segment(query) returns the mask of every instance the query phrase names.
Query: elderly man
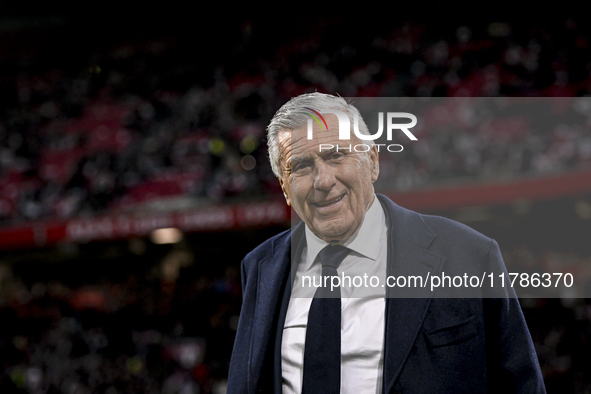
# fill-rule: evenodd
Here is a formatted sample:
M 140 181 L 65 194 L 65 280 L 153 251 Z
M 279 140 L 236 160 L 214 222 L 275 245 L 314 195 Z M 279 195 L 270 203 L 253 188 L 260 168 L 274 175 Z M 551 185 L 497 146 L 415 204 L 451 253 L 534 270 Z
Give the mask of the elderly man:
M 357 119 L 360 134 L 370 134 L 356 108 L 339 97 L 315 93 L 294 97 L 276 113 L 268 128 L 268 142 L 271 165 L 281 185 L 287 204 L 293 207 L 302 220 L 299 225 L 266 241 L 246 256 L 242 263 L 243 304 L 231 362 L 228 386 L 229 393 L 461 393 L 541 393 L 545 391 L 533 345 L 517 300 L 507 289 L 488 298 L 481 289 L 463 294 L 434 294 L 431 288 L 418 286 L 407 294 L 384 285 L 386 276 L 425 277 L 437 274 L 461 275 L 505 271 L 497 243 L 461 224 L 442 218 L 418 214 L 398 206 L 384 196 L 375 194 L 373 184 L 379 176 L 378 150 L 372 143 L 351 133 L 351 140 L 339 139 L 339 114 L 346 114 L 352 127 Z M 345 274 L 349 277 L 376 277 L 381 284 L 356 286 L 344 281 Z M 351 148 L 363 142 L 368 149 Z

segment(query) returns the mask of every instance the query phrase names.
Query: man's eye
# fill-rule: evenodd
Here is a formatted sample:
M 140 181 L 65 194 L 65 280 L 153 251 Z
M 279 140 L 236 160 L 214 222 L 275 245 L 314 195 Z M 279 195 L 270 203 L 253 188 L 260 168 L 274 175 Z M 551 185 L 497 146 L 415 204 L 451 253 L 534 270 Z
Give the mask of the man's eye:
M 337 160 L 342 158 L 343 156 L 344 158 L 344 154 L 339 152 L 335 152 L 331 154 L 329 158 L 333 160 Z
M 300 172 L 305 170 L 309 168 L 310 166 L 310 164 L 308 163 L 299 163 L 295 165 L 293 169 L 294 172 Z

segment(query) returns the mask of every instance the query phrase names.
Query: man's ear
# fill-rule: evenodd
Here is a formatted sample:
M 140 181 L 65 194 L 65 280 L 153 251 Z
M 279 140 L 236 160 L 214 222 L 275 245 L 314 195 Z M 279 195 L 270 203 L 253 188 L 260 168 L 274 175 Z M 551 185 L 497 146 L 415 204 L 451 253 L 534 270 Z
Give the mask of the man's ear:
M 379 173 L 379 154 L 376 146 L 374 145 L 370 151 L 368 152 L 372 166 L 371 174 L 372 182 L 374 182 L 378 179 Z
M 291 202 L 290 199 L 289 194 L 286 189 L 287 187 L 284 182 L 282 178 L 278 177 L 279 182 L 281 186 L 285 199 L 288 206 L 291 206 Z

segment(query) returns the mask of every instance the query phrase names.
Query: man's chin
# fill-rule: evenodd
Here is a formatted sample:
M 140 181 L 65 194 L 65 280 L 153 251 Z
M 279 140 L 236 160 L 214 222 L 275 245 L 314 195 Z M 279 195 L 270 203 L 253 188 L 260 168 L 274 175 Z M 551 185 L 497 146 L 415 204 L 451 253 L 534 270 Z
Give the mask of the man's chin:
M 348 227 L 342 227 L 320 228 L 316 227 L 317 231 L 314 233 L 319 237 L 327 242 L 336 241 L 343 241 L 347 239 L 347 238 L 351 236 L 350 226 Z

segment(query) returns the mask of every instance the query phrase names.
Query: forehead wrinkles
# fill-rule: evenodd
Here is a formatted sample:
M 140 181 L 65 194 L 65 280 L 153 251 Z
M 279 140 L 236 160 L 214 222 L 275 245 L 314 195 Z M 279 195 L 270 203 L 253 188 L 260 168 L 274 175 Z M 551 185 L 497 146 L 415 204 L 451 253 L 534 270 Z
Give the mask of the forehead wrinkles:
M 351 140 L 339 140 L 337 134 L 330 131 L 333 122 L 329 121 L 329 130 L 314 130 L 314 139 L 308 141 L 307 134 L 307 129 L 302 127 L 293 130 L 289 129 L 281 129 L 278 136 L 278 141 L 280 157 L 280 165 L 285 168 L 289 169 L 291 164 L 291 158 L 313 158 L 322 156 L 320 149 L 320 144 L 329 144 L 335 147 L 342 147 L 346 149 L 338 149 L 342 152 L 358 159 L 355 166 L 362 167 L 364 162 L 370 162 L 369 152 L 350 152 L 348 148 L 362 142 L 356 136 L 352 136 Z
M 291 130 L 285 130 L 280 133 L 278 144 L 279 145 L 280 157 L 281 161 L 289 161 L 292 156 L 296 156 L 301 153 L 310 150 L 311 152 L 313 147 L 318 146 L 318 141 L 312 140 L 307 140 L 307 138 L 303 138 L 299 132 L 293 133 L 292 134 Z

